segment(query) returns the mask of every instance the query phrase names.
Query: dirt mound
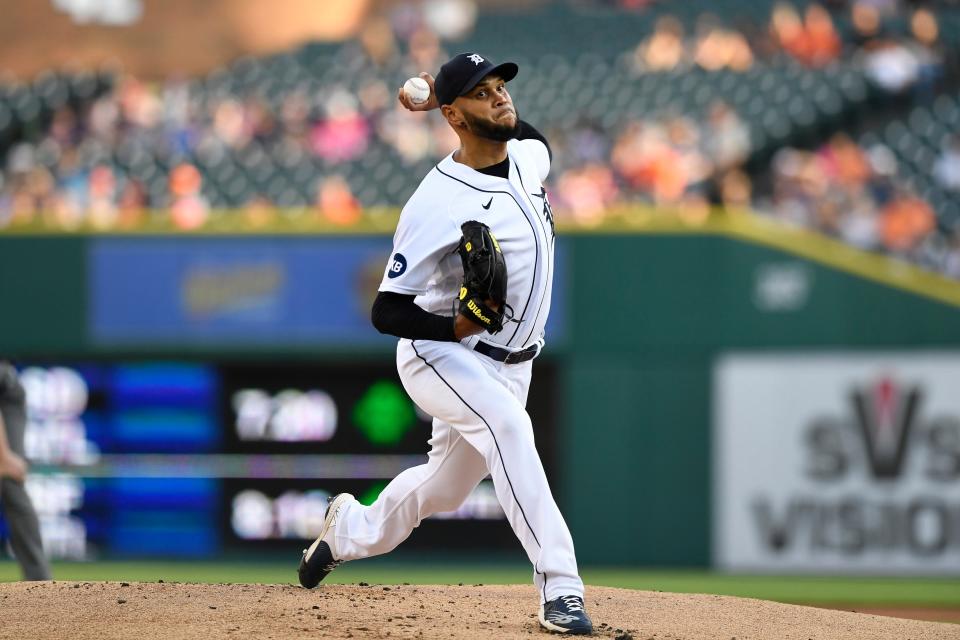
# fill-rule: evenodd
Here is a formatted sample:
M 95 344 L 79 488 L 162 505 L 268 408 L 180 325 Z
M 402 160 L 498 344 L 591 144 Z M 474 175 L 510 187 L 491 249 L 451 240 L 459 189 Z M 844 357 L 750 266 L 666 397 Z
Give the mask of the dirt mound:
M 258 638 L 525 638 L 541 632 L 536 618 L 537 596 L 532 586 L 329 585 L 310 591 L 289 585 L 92 582 L 49 582 L 0 584 L 0 608 L 3 612 L 0 638 L 23 640 L 181 639 Z M 670 594 L 588 586 L 587 604 L 600 637 L 642 640 L 806 640 L 810 639 L 877 640 L 960 640 L 960 625 L 925 622 L 722 596 Z

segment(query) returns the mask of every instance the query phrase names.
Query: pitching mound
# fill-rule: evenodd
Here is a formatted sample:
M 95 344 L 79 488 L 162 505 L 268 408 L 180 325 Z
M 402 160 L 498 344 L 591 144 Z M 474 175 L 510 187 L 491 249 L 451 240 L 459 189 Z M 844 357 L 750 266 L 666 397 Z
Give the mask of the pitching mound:
M 84 582 L 45 582 L 0 584 L 0 608 L 3 612 L 0 638 L 22 640 L 184 639 L 211 640 L 222 638 L 293 639 L 352 638 L 525 638 L 541 632 L 535 614 L 538 600 L 532 586 L 437 586 L 329 585 L 310 591 L 289 585 Z M 831 639 L 854 640 L 960 640 L 960 625 L 916 621 L 721 596 L 669 594 L 589 586 L 587 604 L 600 637 L 642 640 L 786 640 Z

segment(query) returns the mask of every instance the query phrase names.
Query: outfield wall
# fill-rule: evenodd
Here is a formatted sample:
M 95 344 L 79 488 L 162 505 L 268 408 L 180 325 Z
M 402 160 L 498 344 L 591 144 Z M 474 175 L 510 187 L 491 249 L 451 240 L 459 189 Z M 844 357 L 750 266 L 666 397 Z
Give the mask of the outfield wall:
M 933 566 L 960 573 L 960 412 L 950 401 L 954 353 L 960 351 L 960 285 L 891 260 L 870 256 L 809 234 L 738 220 L 687 228 L 669 222 L 565 235 L 557 240 L 563 267 L 554 284 L 559 294 L 548 337 L 550 360 L 558 365 L 560 417 L 554 480 L 583 563 L 707 565 L 754 571 L 831 566 L 850 571 L 930 572 Z M 390 362 L 393 341 L 368 328 L 366 314 L 391 245 L 386 235 L 316 237 L 278 236 L 0 236 L 0 350 L 24 359 L 79 358 L 285 358 L 324 360 L 351 357 Z M 717 416 L 729 366 L 767 353 L 765 374 L 777 379 L 821 357 L 825 374 L 848 365 L 854 369 L 819 386 L 798 382 L 771 387 L 756 402 L 805 419 L 784 430 L 782 449 L 804 454 L 778 459 L 777 439 L 746 453 L 727 444 L 760 441 L 749 434 L 780 428 L 750 414 L 749 392 L 733 384 L 735 430 Z M 728 469 L 749 467 L 753 455 L 781 465 L 769 482 L 790 489 L 771 497 Z M 944 368 L 916 363 L 926 354 L 948 359 Z M 817 420 L 833 416 L 833 432 Z M 835 501 L 811 499 L 834 492 Z M 740 531 L 737 520 L 755 520 Z
M 779 388 L 780 397 L 756 397 L 756 402 L 807 410 L 814 422 L 821 412 L 845 413 L 848 385 L 875 386 L 884 376 L 906 389 L 917 377 L 903 365 L 920 354 L 956 351 L 960 342 L 960 307 L 893 282 L 869 280 L 822 261 L 725 235 L 654 235 L 578 237 L 574 239 L 570 320 L 572 340 L 566 368 L 568 397 L 567 446 L 560 447 L 569 520 L 579 545 L 592 560 L 614 563 L 719 565 L 726 548 L 715 539 L 723 509 L 738 509 L 744 518 L 752 513 L 739 484 L 725 494 L 715 491 L 727 479 L 716 474 L 713 453 L 730 435 L 715 424 L 716 385 L 723 381 L 716 368 L 726 355 L 782 354 L 767 371 L 773 377 L 788 376 L 793 366 L 790 355 L 832 354 L 836 362 L 854 361 L 879 351 L 885 354 L 857 378 L 810 392 L 802 386 Z M 887 548 L 907 557 L 899 564 L 844 562 L 844 558 L 860 554 L 856 543 L 814 544 L 816 536 L 869 537 L 890 523 L 866 524 L 886 507 L 837 506 L 850 513 L 804 513 L 796 518 L 833 518 L 819 530 L 800 533 L 794 544 L 808 549 L 786 561 L 781 550 L 756 539 L 739 538 L 727 544 L 756 550 L 749 563 L 727 563 L 728 568 L 754 571 L 788 569 L 922 572 L 933 567 L 959 572 L 960 538 L 960 428 L 946 425 L 938 437 L 917 427 L 903 446 L 918 449 L 932 436 L 944 439 L 943 478 L 911 486 L 929 460 L 909 457 L 902 477 L 877 478 L 868 468 L 863 440 L 854 440 L 857 426 L 851 419 L 843 424 L 840 445 L 848 450 L 849 473 L 861 482 L 834 488 L 827 481 L 807 487 L 811 492 L 848 490 L 856 501 L 862 494 L 899 496 L 890 508 L 908 510 L 916 495 L 935 501 L 931 538 L 946 537 L 942 551 L 936 539 L 917 544 L 917 553 L 903 552 L 912 532 L 894 532 Z M 960 389 L 960 378 L 950 369 L 925 376 L 923 392 L 933 396 L 920 415 L 932 406 L 937 420 L 954 425 L 960 420 L 960 411 L 950 405 L 949 385 Z M 801 465 L 759 482 L 789 484 L 805 474 Z M 748 434 L 781 429 L 779 424 L 756 421 L 738 425 Z M 750 471 L 753 458 L 772 455 L 760 448 L 730 459 Z M 785 429 L 780 443 L 785 450 L 801 450 L 807 445 Z M 788 495 L 775 514 L 781 521 L 791 517 Z M 781 525 L 787 529 L 811 525 L 798 519 Z M 749 525 L 747 533 L 760 537 L 760 525 Z M 827 361 L 823 374 L 828 374 L 835 361 Z M 828 251 L 848 251 L 827 243 Z

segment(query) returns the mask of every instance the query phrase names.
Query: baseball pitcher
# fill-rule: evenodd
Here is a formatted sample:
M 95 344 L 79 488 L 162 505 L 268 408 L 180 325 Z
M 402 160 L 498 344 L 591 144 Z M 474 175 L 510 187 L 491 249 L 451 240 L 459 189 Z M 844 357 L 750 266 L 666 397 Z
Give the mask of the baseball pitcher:
M 554 267 L 554 223 L 543 181 L 550 171 L 551 151 L 542 134 L 519 118 L 505 85 L 519 73 L 516 63 L 495 64 L 477 53 L 463 53 L 443 65 L 436 79 L 425 73 L 419 76 L 431 87 L 428 99 L 417 104 L 402 88 L 397 98 L 412 112 L 438 108 L 459 137 L 461 146 L 431 169 L 402 210 L 390 256 L 371 315 L 377 330 L 399 337 L 396 365 L 408 395 L 434 418 L 428 462 L 400 473 L 368 508 L 347 493 L 335 496 L 330 502 L 320 535 L 304 553 L 299 567 L 300 584 L 311 589 L 341 562 L 387 553 L 401 543 L 423 519 L 435 513 L 456 509 L 488 473 L 492 478 L 498 499 L 532 564 L 541 603 L 539 619 L 542 626 L 557 633 L 590 634 L 593 626 L 584 608 L 584 585 L 578 573 L 572 537 L 551 493 L 536 447 L 532 422 L 525 408 L 533 361 L 543 347 Z

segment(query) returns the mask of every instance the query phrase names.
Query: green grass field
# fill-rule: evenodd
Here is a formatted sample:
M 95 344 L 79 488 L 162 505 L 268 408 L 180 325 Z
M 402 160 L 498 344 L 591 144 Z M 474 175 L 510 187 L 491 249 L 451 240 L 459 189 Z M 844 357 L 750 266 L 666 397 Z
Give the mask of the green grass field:
M 706 593 L 758 598 L 800 604 L 834 604 L 960 608 L 960 580 L 931 578 L 878 578 L 767 576 L 733 576 L 703 571 L 672 571 L 617 568 L 585 568 L 582 572 L 585 582 L 590 585 L 684 593 Z M 54 565 L 55 579 L 67 581 L 149 581 L 219 583 L 296 583 L 295 563 L 265 562 L 133 562 L 109 561 L 90 563 L 59 563 Z M 522 584 L 531 582 L 530 570 L 522 565 L 501 564 L 487 565 L 460 563 L 437 564 L 429 566 L 422 563 L 370 561 L 343 565 L 329 579 L 332 583 L 409 584 Z M 0 582 L 19 580 L 19 569 L 12 561 L 0 562 Z

